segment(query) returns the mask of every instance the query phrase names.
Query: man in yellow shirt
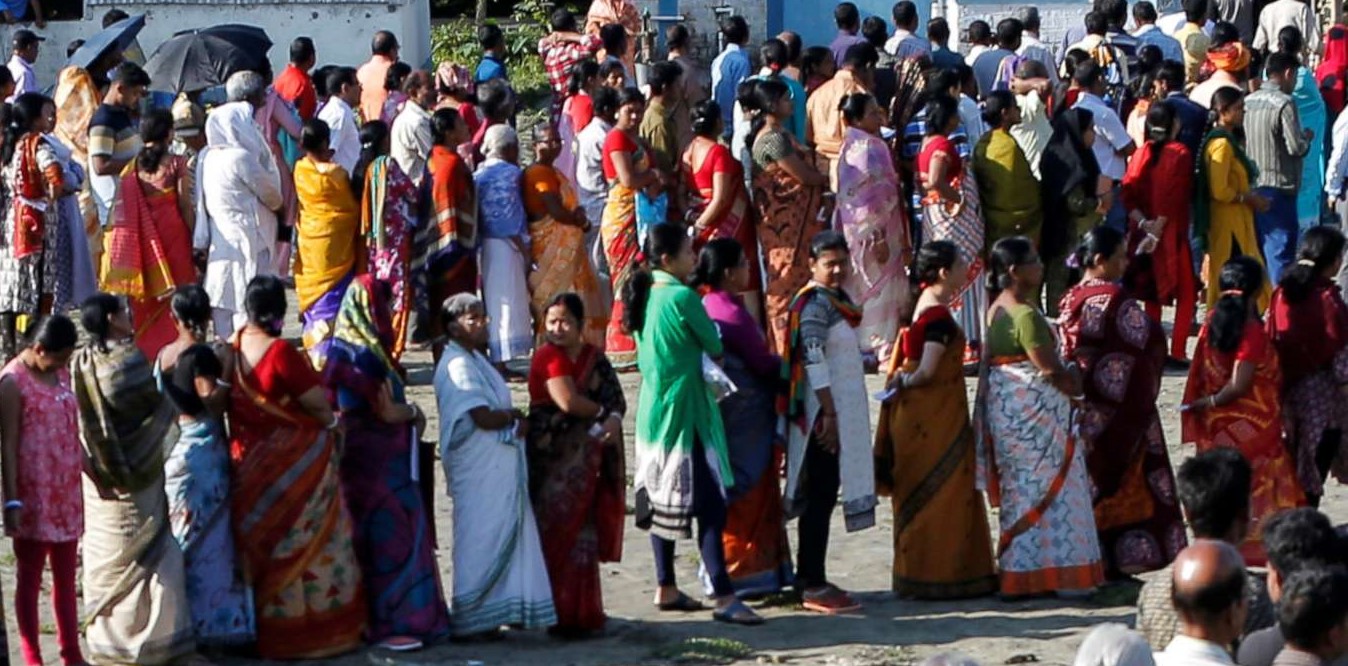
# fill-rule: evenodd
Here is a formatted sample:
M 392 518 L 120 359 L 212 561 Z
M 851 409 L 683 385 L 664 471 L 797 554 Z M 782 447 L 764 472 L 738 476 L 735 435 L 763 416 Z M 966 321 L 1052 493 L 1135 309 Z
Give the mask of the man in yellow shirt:
M 1186 22 L 1173 36 L 1180 44 L 1183 51 L 1187 84 L 1192 85 L 1197 83 L 1199 69 L 1205 60 L 1210 43 L 1210 38 L 1202 29 L 1208 13 L 1208 0 L 1184 0 L 1183 6 Z
M 870 43 L 860 43 L 849 48 L 845 57 L 843 67 L 837 71 L 833 78 L 821 85 L 808 99 L 806 111 L 808 122 L 806 127 L 807 141 L 815 147 L 817 157 L 828 159 L 829 177 L 833 178 L 834 167 L 843 143 L 844 126 L 839 105 L 843 98 L 854 93 L 870 93 L 873 71 L 878 59 L 878 52 Z

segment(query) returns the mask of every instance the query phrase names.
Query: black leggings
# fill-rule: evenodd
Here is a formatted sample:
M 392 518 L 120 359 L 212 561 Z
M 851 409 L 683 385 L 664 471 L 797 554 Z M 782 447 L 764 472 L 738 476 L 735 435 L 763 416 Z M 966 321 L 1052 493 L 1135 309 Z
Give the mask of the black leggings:
M 699 439 L 695 443 L 692 453 L 693 500 L 692 513 L 697 522 L 697 535 L 703 565 L 711 579 L 714 595 L 720 597 L 734 595 L 734 590 L 727 571 L 722 538 L 727 509 L 722 488 L 717 487 L 716 477 L 709 468 L 702 443 Z M 649 537 L 653 549 L 658 585 L 663 586 L 675 586 L 675 542 L 653 534 Z
M 801 592 L 827 585 L 826 564 L 831 518 L 837 503 L 840 486 L 840 471 L 838 455 L 824 451 L 812 437 L 806 448 L 801 481 L 804 506 L 799 518 L 796 586 Z
M 1315 452 L 1315 464 L 1322 484 L 1327 480 L 1329 472 L 1339 452 L 1342 433 L 1338 428 L 1331 428 L 1323 431 Z M 1307 493 L 1308 504 L 1313 508 L 1318 508 L 1323 495 L 1314 495 Z

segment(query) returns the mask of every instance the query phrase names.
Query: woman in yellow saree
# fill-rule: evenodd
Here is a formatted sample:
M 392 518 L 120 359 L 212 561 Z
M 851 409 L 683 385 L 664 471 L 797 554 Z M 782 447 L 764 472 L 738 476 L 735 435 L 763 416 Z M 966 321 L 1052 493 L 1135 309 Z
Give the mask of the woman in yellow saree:
M 599 285 L 584 242 L 585 231 L 590 227 L 571 182 L 553 164 L 560 151 L 561 143 L 558 131 L 550 125 L 539 125 L 534 132 L 536 162 L 523 173 L 524 204 L 529 220 L 529 231 L 532 238 L 532 261 L 534 265 L 527 278 L 536 328 L 543 329 L 545 310 L 558 294 L 570 292 L 580 295 L 583 305 L 582 340 L 603 351 L 608 315 L 599 298 Z
M 342 167 L 331 160 L 329 127 L 322 120 L 305 121 L 300 138 L 306 155 L 297 162 L 294 170 L 299 209 L 296 233 L 298 251 L 295 256 L 295 286 L 303 321 L 303 345 L 315 367 L 322 367 L 342 298 L 352 277 L 364 269 L 366 254 L 360 239 L 361 214 L 350 185 L 350 177 Z

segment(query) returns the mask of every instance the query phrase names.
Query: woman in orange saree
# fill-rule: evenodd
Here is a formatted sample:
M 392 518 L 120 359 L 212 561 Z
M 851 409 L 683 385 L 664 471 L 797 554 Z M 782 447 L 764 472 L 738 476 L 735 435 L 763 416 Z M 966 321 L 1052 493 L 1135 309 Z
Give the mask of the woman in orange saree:
M 113 212 L 113 224 L 107 232 L 106 252 L 103 257 L 101 284 L 106 291 L 128 296 L 132 311 L 136 344 L 147 358 L 157 358 L 159 351 L 177 338 L 177 330 L 170 311 L 170 297 L 176 288 L 196 282 L 198 275 L 192 260 L 192 234 L 195 218 L 190 170 L 184 156 L 170 155 L 172 120 L 167 111 L 149 113 L 141 124 L 142 152 L 123 171 Z
M 252 589 L 256 613 L 258 654 L 267 659 L 320 659 L 353 650 L 360 645 L 367 621 L 365 594 L 353 545 L 351 522 L 340 491 L 337 424 L 319 375 L 312 369 L 306 357 L 279 336 L 286 314 L 285 287 L 277 277 L 265 275 L 254 278 L 248 286 L 249 323 L 232 338 L 233 374 L 228 413 L 232 426 L 231 457 L 233 464 L 232 519 L 244 575 Z
M 700 251 L 708 241 L 719 238 L 731 238 L 737 241 L 747 258 L 749 278 L 739 296 L 743 299 L 745 307 L 756 320 L 762 317 L 762 279 L 756 228 L 742 167 L 729 148 L 717 142 L 723 131 L 720 106 L 715 101 L 707 100 L 694 107 L 692 118 L 694 138 L 682 157 L 683 178 L 689 195 L 688 205 L 689 221 L 695 232 L 694 249 Z
M 415 301 L 416 318 L 411 339 L 416 343 L 436 342 L 443 334 L 439 313 L 440 305 L 451 295 L 463 292 L 476 292 L 478 284 L 477 241 L 477 204 L 472 171 L 456 149 L 470 138 L 469 125 L 456 109 L 442 108 L 432 114 L 433 144 L 427 165 L 430 172 L 431 220 L 420 226 L 415 236 L 412 264 L 413 297 Z
M 914 322 L 900 333 L 891 358 L 888 384 L 900 387 L 897 395 L 882 405 L 876 434 L 875 447 L 877 493 L 890 496 L 894 513 L 892 588 L 902 598 L 931 599 L 969 598 L 993 593 L 998 587 L 984 502 L 976 487 L 975 448 L 963 373 L 964 336 L 946 304 L 959 294 L 968 278 L 968 262 L 951 241 L 935 241 L 925 244 L 916 258 L 916 275 L 926 287 L 919 298 Z
M 1307 499 L 1296 477 L 1296 469 L 1284 443 L 1284 427 L 1280 398 L 1282 375 L 1278 358 L 1257 314 L 1258 299 L 1265 286 L 1263 265 L 1254 257 L 1238 256 L 1225 263 L 1220 272 L 1220 295 L 1210 316 L 1200 332 L 1181 407 L 1181 430 L 1183 442 L 1196 444 L 1199 453 L 1217 447 L 1237 448 L 1253 469 L 1250 509 L 1251 519 L 1247 538 L 1240 548 L 1248 566 L 1262 566 L 1267 560 L 1261 536 L 1262 521 L 1283 510 L 1304 505 Z
M 758 116 L 754 125 L 760 129 L 750 138 L 753 165 L 753 200 L 757 214 L 757 237 L 761 246 L 766 275 L 765 307 L 769 326 L 769 341 L 774 352 L 781 355 L 789 351 L 789 306 L 796 295 L 810 279 L 807 260 L 809 240 L 817 233 L 828 228 L 833 213 L 833 200 L 828 191 L 830 178 L 814 167 L 808 152 L 785 127 L 784 122 L 794 113 L 788 87 L 779 80 L 761 79 L 753 82 L 753 91 L 748 100 L 740 100 L 745 112 Z
M 535 324 L 541 335 L 544 328 L 546 307 L 559 293 L 576 293 L 583 303 L 582 335 L 585 342 L 603 351 L 607 314 L 600 300 L 599 284 L 587 252 L 585 235 L 590 226 L 572 183 L 554 164 L 560 152 L 561 140 L 558 131 L 550 125 L 538 125 L 534 133 L 536 160 L 523 174 L 524 203 L 529 222 L 533 267 L 527 275 Z

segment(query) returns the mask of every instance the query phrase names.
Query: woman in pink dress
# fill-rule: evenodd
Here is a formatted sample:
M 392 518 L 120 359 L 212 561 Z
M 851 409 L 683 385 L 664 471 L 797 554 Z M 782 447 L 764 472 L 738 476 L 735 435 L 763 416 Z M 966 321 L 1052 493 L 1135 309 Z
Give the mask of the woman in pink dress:
M 283 132 L 298 145 L 301 129 L 301 121 L 298 113 L 293 106 L 278 94 L 272 86 L 267 86 L 263 103 L 255 107 L 254 119 L 262 129 L 281 175 L 281 187 L 283 199 L 283 213 L 279 218 L 275 272 L 283 278 L 289 275 L 292 237 L 298 211 L 298 202 L 294 186 L 292 167 L 281 144 L 280 133 Z M 271 80 L 270 71 L 263 74 L 267 81 Z
M 17 569 L 15 611 L 24 662 L 30 666 L 44 664 L 40 651 L 39 601 L 45 563 L 50 557 L 53 583 L 52 598 L 62 665 L 82 664 L 78 618 L 79 597 L 76 591 L 77 550 L 83 532 L 82 471 L 83 459 L 77 417 L 77 405 L 67 366 L 77 340 L 75 325 L 65 316 L 54 315 L 36 324 L 30 332 L 31 345 L 0 370 L 0 468 L 3 472 L 5 534 L 13 540 Z

